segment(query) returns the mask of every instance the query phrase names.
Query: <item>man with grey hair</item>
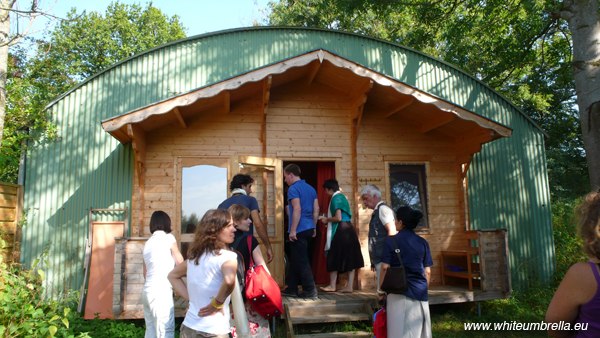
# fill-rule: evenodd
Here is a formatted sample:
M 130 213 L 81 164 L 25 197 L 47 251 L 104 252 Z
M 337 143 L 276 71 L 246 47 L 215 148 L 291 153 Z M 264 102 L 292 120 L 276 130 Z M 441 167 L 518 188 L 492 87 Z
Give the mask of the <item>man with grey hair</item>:
M 377 291 L 381 293 L 380 286 L 380 278 L 382 257 L 385 245 L 385 240 L 387 236 L 392 236 L 396 234 L 395 218 L 393 210 L 383 202 L 380 189 L 376 186 L 371 184 L 366 184 L 361 191 L 361 199 L 363 203 L 363 207 L 373 209 L 372 217 L 369 223 L 368 241 L 369 245 L 369 253 L 371 264 L 371 270 L 376 272 L 377 287 Z

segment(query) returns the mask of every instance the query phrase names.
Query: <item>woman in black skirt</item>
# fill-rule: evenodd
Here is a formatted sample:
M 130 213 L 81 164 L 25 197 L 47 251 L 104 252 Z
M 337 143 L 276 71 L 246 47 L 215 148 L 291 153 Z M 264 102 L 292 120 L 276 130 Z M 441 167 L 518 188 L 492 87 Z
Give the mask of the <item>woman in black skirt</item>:
M 348 285 L 338 291 L 343 292 L 352 292 L 355 274 L 355 270 L 363 267 L 364 263 L 358 238 L 355 229 L 351 222 L 352 215 L 349 203 L 347 199 L 340 191 L 338 182 L 334 178 L 324 182 L 323 187 L 328 194 L 332 196 L 328 210 L 328 215 L 320 217 L 321 222 L 328 224 L 327 235 L 327 241 L 325 247 L 325 253 L 327 257 L 327 270 L 330 274 L 330 280 L 329 285 L 325 287 L 321 287 L 321 291 L 332 292 L 336 291 L 337 278 L 338 274 L 348 272 Z

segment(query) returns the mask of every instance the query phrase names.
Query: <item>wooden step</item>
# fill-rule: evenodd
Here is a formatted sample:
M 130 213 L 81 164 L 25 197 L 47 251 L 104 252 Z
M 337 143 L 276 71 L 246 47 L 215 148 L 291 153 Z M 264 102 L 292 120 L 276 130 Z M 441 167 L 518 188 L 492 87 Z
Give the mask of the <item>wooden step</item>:
M 333 332 L 323 333 L 309 334 L 295 335 L 296 338 L 328 338 L 351 337 L 372 337 L 373 333 L 372 332 L 362 331 L 355 331 L 351 332 Z
M 335 303 L 330 303 L 320 304 L 317 306 L 306 304 L 297 305 L 293 304 L 288 304 L 288 311 L 287 315 L 290 317 L 292 324 L 324 323 L 356 321 L 371 320 L 371 316 L 370 311 L 367 311 L 367 305 L 362 302 L 339 302 Z
M 286 326 L 288 330 L 288 337 L 372 337 L 372 333 L 360 331 L 352 332 L 333 332 L 315 333 L 296 335 L 294 326 L 306 324 L 340 323 L 362 321 L 371 321 L 373 313 L 370 303 L 366 303 L 363 301 L 350 300 L 352 301 L 330 302 L 300 303 L 290 303 L 284 304 L 286 316 L 285 315 Z

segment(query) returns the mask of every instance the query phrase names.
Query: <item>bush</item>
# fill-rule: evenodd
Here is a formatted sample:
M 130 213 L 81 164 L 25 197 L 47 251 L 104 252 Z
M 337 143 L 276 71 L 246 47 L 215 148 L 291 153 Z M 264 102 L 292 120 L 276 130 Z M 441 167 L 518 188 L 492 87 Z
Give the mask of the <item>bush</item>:
M 145 331 L 145 327 L 136 325 L 135 322 L 126 321 L 106 320 L 100 319 L 86 320 L 80 317 L 78 317 L 73 320 L 72 324 L 73 332 L 79 333 L 85 337 L 101 337 L 124 338 L 131 338 L 144 337 Z
M 38 268 L 40 260 L 35 261 L 31 270 L 25 270 L 15 265 L 10 266 L 0 263 L 0 337 L 67 337 L 71 338 L 99 337 L 132 338 L 144 336 L 144 327 L 137 326 L 134 322 L 95 319 L 91 320 L 85 320 L 75 311 L 78 299 L 77 292 L 69 292 L 59 299 L 46 299 L 43 290 L 44 271 Z
M 41 269 L 37 269 L 37 262 L 32 269 L 28 271 L 13 265 L 0 264 L 0 337 L 74 337 L 69 328 L 70 324 L 69 320 L 72 316 L 71 306 L 75 297 L 74 293 L 60 300 L 48 300 L 44 298 L 42 283 L 45 274 Z
M 556 270 L 554 276 L 555 284 L 559 283 L 570 266 L 577 262 L 585 261 L 588 259 L 583 252 L 580 239 L 577 234 L 576 225 L 576 220 L 574 216 L 574 212 L 575 208 L 580 201 L 580 199 L 574 200 L 563 200 L 555 201 L 552 206 L 553 232 L 555 248 L 556 266 Z

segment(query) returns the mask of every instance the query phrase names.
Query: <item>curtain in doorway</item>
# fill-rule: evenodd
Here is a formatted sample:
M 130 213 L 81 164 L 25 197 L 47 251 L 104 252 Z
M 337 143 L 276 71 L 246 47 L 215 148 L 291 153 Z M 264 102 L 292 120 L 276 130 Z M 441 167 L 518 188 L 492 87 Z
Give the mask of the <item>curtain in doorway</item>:
M 324 249 L 326 240 L 327 228 L 319 222 L 317 225 L 317 235 L 314 243 L 312 259 L 312 267 L 314 278 L 316 284 L 325 284 L 329 283 L 329 275 L 326 269 L 326 259 L 324 253 Z M 326 180 L 335 178 L 335 162 L 317 162 L 317 185 L 316 187 L 318 200 L 319 202 L 320 214 L 326 214 L 329 203 L 331 197 L 326 193 L 322 186 Z

